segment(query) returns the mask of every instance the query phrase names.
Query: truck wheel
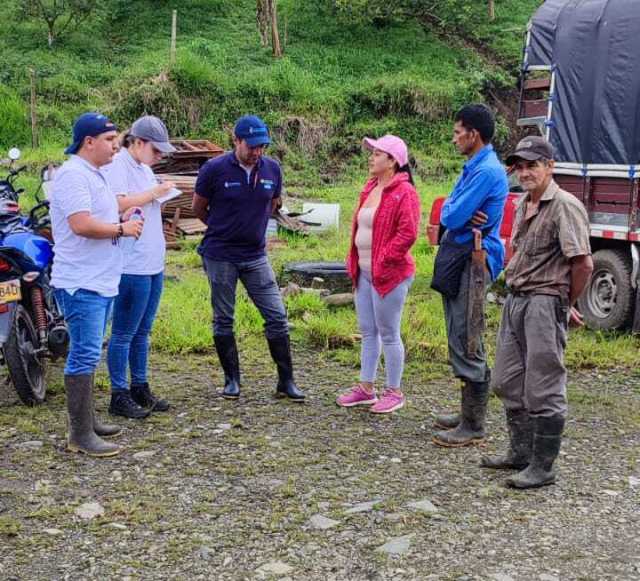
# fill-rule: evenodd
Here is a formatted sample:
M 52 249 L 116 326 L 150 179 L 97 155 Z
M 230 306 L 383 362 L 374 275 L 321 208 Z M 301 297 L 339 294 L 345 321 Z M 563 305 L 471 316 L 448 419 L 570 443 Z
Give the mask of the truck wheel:
M 625 328 L 630 324 L 633 313 L 634 299 L 634 292 L 631 282 L 632 267 L 630 258 L 624 250 L 600 250 L 593 254 L 594 269 L 590 282 L 578 302 L 578 307 L 583 314 L 588 327 L 598 330 L 616 330 Z

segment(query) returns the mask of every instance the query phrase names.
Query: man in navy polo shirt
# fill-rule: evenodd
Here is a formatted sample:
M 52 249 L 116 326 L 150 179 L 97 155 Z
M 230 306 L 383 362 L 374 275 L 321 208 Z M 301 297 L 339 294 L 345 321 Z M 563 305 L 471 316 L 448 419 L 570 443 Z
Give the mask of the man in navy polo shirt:
M 265 321 L 265 333 L 272 356 L 277 366 L 279 379 L 275 395 L 299 402 L 304 402 L 304 393 L 295 386 L 286 312 L 273 271 L 267 258 L 265 249 L 267 224 L 272 211 L 281 204 L 282 175 L 280 166 L 276 161 L 263 155 L 270 140 L 267 126 L 259 117 L 247 115 L 237 120 L 234 131 L 234 150 L 211 160 L 202 166 L 197 179 L 192 207 L 197 216 L 207 224 L 207 230 L 199 249 L 210 284 L 213 313 L 213 330 L 215 346 L 226 378 L 222 396 L 229 399 L 238 399 L 240 392 L 240 376 L 238 352 L 233 329 L 237 281 L 241 281 Z

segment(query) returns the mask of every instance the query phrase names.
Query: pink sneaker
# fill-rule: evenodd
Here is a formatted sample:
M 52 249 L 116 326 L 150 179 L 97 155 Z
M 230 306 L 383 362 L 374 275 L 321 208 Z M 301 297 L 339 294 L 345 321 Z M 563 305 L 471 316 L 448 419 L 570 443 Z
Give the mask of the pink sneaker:
M 403 407 L 405 403 L 405 397 L 403 393 L 396 390 L 386 389 L 377 403 L 371 407 L 370 412 L 380 414 L 393 412 Z
M 337 405 L 344 407 L 351 407 L 359 405 L 368 405 L 375 404 L 379 401 L 374 391 L 372 392 L 368 392 L 359 384 L 350 389 L 352 390 L 339 396 L 336 400 Z

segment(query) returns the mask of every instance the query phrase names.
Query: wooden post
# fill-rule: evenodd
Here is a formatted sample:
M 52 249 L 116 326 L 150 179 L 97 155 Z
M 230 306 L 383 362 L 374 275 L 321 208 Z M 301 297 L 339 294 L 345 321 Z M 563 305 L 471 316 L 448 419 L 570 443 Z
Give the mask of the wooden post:
M 36 80 L 36 74 L 34 68 L 29 68 L 31 91 L 30 100 L 30 112 L 32 136 L 32 148 L 36 149 L 38 145 L 37 111 Z
M 277 16 L 277 0 L 269 0 L 270 8 L 271 23 L 272 43 L 272 48 L 273 56 L 277 58 L 282 57 L 282 51 L 279 34 Z
M 174 9 L 172 12 L 172 21 L 171 36 L 170 59 L 170 63 L 171 65 L 175 64 L 176 56 L 176 48 L 177 26 L 177 10 Z
M 491 22 L 495 21 L 495 0 L 488 0 L 488 15 L 489 19 Z

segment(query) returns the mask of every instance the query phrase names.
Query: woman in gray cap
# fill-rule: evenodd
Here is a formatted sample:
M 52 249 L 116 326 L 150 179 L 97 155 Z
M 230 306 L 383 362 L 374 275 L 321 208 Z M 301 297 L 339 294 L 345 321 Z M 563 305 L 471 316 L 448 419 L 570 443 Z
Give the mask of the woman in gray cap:
M 111 189 L 118 198 L 119 211 L 144 219 L 144 228 L 140 238 L 123 249 L 123 273 L 114 305 L 112 330 L 107 359 L 112 391 L 109 412 L 114 415 L 138 419 L 146 418 L 152 411 L 167 411 L 170 404 L 152 393 L 147 380 L 147 368 L 149 337 L 159 304 L 162 290 L 165 253 L 165 242 L 163 232 L 160 199 L 175 187 L 172 182 L 158 183 L 150 166 L 175 149 L 170 143 L 167 128 L 161 120 L 152 116 L 145 116 L 138 119 L 124 135 L 121 149 L 104 172 Z M 131 381 L 129 385 L 126 368 L 130 369 Z

